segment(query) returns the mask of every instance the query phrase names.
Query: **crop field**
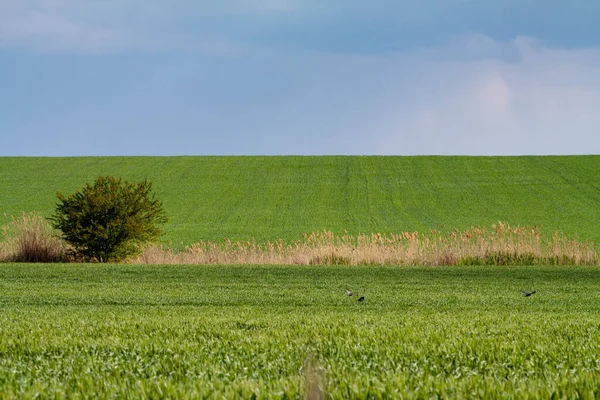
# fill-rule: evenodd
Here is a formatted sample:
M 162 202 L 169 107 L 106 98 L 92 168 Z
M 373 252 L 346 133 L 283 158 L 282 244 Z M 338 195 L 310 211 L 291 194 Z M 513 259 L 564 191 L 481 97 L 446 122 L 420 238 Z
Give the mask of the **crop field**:
M 101 175 L 114 175 L 130 181 L 150 180 L 170 219 L 165 228 L 165 242 L 172 247 L 181 247 L 202 241 L 255 240 L 260 243 L 281 240 L 293 242 L 304 234 L 326 229 L 336 234 L 366 234 L 458 229 L 463 230 L 476 226 L 489 227 L 501 220 L 514 225 L 537 225 L 550 234 L 556 230 L 570 236 L 600 243 L 600 156 L 502 157 L 367 157 L 347 156 L 291 157 L 92 157 L 70 158 L 0 158 L 0 215 L 18 216 L 23 211 L 36 211 L 50 216 L 56 202 L 56 190 L 68 195 Z
M 34 264 L 0 263 L 0 398 L 332 398 L 336 399 L 393 398 L 600 398 L 600 225 L 600 156 L 520 157 L 140 157 L 0 158 L 0 213 L 5 214 L 5 232 L 26 227 L 32 232 L 48 232 L 45 218 L 54 211 L 57 190 L 68 195 L 101 175 L 113 175 L 131 181 L 150 180 L 170 219 L 162 245 L 147 248 L 132 264 Z M 0 245 L 0 259 L 7 262 L 25 237 L 7 234 Z M 50 233 L 45 236 L 55 247 L 58 239 Z M 521 291 L 536 292 L 527 298 Z M 346 286 L 355 293 L 347 297 Z
M 2 264 L 0 270 L 0 398 L 79 398 L 92 396 L 102 398 L 294 398 L 324 394 L 330 398 L 585 398 L 600 397 L 600 267 L 441 267 L 185 266 L 74 264 Z M 519 290 L 537 290 L 533 296 L 523 297 Z M 351 298 L 345 295 L 346 286 L 356 293 Z

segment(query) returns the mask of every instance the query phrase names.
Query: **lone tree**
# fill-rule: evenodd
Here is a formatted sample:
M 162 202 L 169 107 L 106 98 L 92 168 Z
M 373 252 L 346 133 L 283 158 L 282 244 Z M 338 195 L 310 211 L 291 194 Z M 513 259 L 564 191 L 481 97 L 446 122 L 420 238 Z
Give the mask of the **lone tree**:
M 88 259 L 95 259 L 101 262 L 112 261 L 120 261 L 139 252 L 141 243 L 157 240 L 163 233 L 156 225 L 167 222 L 167 218 L 162 208 L 162 203 L 151 194 L 152 184 L 146 180 L 139 183 L 131 183 L 109 176 L 99 176 L 92 187 L 88 184 L 81 190 L 66 197 L 59 192 L 57 194 L 59 201 L 54 214 L 49 219 L 53 227 L 61 231 L 65 240 L 72 245 L 77 255 L 81 255 Z

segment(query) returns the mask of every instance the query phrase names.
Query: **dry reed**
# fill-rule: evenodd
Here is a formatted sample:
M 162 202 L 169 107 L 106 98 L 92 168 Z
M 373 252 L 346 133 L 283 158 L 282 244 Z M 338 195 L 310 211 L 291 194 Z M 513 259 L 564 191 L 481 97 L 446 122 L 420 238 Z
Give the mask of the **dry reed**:
M 23 212 L 19 218 L 12 217 L 9 223 L 2 227 L 2 233 L 3 239 L 0 243 L 0 262 L 59 262 L 65 260 L 68 248 L 66 243 L 57 236 L 44 217 L 34 212 L 28 213 Z
M 599 265 L 598 249 L 595 244 L 567 237 L 556 232 L 547 236 L 536 226 L 512 226 L 507 223 L 500 222 L 489 229 L 476 227 L 463 231 L 455 230 L 448 232 L 432 231 L 425 235 L 415 232 L 403 232 L 398 234 L 336 235 L 326 230 L 305 235 L 294 244 L 286 244 L 283 240 L 261 244 L 254 241 L 234 242 L 226 239 L 221 243 L 206 241 L 187 246 L 184 251 L 176 251 L 158 246 L 147 247 L 140 256 L 129 262 L 149 264 L 281 264 L 316 265 Z
M 309 354 L 306 359 L 302 368 L 302 372 L 304 379 L 304 399 L 309 400 L 324 400 L 326 397 L 325 391 L 326 381 L 325 371 L 320 362 L 311 354 Z

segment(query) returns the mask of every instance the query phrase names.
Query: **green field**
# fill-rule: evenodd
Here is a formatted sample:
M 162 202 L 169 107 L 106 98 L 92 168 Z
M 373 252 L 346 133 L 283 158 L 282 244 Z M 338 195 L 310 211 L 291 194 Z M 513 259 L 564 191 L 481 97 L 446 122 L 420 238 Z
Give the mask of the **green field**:
M 298 398 L 306 395 L 306 386 L 319 381 L 330 398 L 600 398 L 600 267 L 546 267 L 248 266 L 49 264 L 16 264 L 0 263 L 0 398 Z M 58 191 L 69 194 L 101 175 L 113 175 L 132 181 L 149 179 L 170 218 L 164 240 L 175 248 L 203 240 L 297 240 L 303 233 L 326 229 L 338 234 L 465 229 L 506 221 L 511 224 L 532 225 L 600 243 L 600 156 L 528 157 L 142 157 L 0 158 L 0 211 L 10 217 L 29 210 L 51 215 Z M 344 295 L 345 285 L 367 298 L 363 303 Z M 519 290 L 538 290 L 534 296 L 524 298 Z
M 548 233 L 555 230 L 600 243 L 600 156 L 520 157 L 388 157 L 324 156 L 320 157 L 92 157 L 70 158 L 0 158 L 0 214 L 17 215 L 22 211 L 37 211 L 50 216 L 56 201 L 56 190 L 68 195 L 100 175 L 110 174 L 132 181 L 149 178 L 171 219 L 167 226 L 165 240 L 175 247 L 203 240 L 222 241 L 225 237 L 235 240 L 255 239 L 260 242 L 282 239 L 293 241 L 306 232 L 327 229 L 337 233 L 364 234 L 452 228 L 466 229 L 474 225 L 488 227 L 500 220 L 514 224 L 542 225 Z
M 252 398 L 297 398 L 304 393 L 307 360 L 312 360 L 312 371 L 321 379 L 331 398 L 552 398 L 597 398 L 600 394 L 600 267 L 374 267 L 200 266 L 63 265 L 1 264 L 0 272 L 0 398 L 76 398 L 80 397 L 111 398 Z M 367 298 L 363 303 L 343 294 L 346 285 Z M 537 294 L 525 299 L 519 289 L 537 290 Z

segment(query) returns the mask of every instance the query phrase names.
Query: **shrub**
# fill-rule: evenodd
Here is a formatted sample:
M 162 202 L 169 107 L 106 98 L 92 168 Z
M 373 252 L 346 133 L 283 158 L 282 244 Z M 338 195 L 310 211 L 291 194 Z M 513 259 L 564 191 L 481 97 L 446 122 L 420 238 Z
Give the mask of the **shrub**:
M 120 261 L 139 252 L 140 245 L 146 242 L 157 240 L 163 232 L 156 225 L 167 222 L 167 218 L 162 208 L 162 203 L 151 194 L 152 184 L 146 180 L 139 183 L 131 183 L 109 176 L 99 176 L 91 187 L 88 183 L 82 190 L 67 197 L 57 192 L 59 201 L 54 214 L 49 218 L 53 227 L 61 231 L 64 239 L 72 245 L 76 254 L 90 260 L 103 262 L 110 261 Z
M 12 220 L 6 225 L 2 227 L 2 235 L 4 239 L 0 251 L 0 261 L 21 262 L 60 262 L 66 260 L 67 247 L 66 243 L 59 237 L 55 233 L 44 217 L 34 212 L 28 213 L 23 212 L 20 218 L 12 217 Z

